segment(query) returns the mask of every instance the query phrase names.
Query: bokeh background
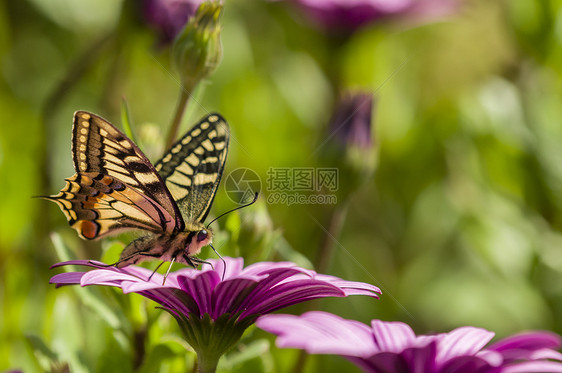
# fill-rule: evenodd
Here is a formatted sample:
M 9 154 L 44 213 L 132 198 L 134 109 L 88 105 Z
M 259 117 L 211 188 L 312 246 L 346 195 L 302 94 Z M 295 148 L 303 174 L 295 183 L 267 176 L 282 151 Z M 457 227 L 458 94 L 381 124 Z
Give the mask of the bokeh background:
M 443 17 L 383 16 L 352 31 L 325 27 L 289 2 L 227 0 L 221 20 L 223 59 L 216 72 L 198 87 L 188 108 L 182 132 L 208 111 L 219 111 L 230 123 L 233 138 L 225 174 L 242 167 L 255 171 L 262 180 L 261 196 L 257 204 L 220 220 L 216 242 L 223 255 L 243 256 L 247 263 L 263 260 L 290 260 L 312 267 L 324 256 L 323 272 L 347 279 L 374 283 L 383 289 L 382 299 L 328 299 L 288 310 L 299 314 L 313 307 L 365 322 L 375 318 L 405 321 L 418 333 L 443 332 L 466 324 L 493 330 L 498 337 L 529 329 L 562 330 L 562 0 L 467 0 Z M 0 7 L 0 370 L 95 372 L 176 372 L 190 370 L 194 354 L 187 352 L 174 320 L 145 299 L 102 288 L 53 288 L 48 279 L 57 272 L 48 266 L 70 257 L 115 260 L 132 235 L 92 243 L 79 240 L 55 205 L 31 196 L 56 193 L 73 171 L 70 150 L 72 115 L 76 109 L 92 111 L 120 125 L 122 101 L 126 99 L 138 143 L 153 162 L 160 158 L 180 87 L 170 63 L 170 49 L 157 31 L 143 20 L 143 2 L 100 0 L 5 0 Z M 352 371 L 356 367 L 336 356 L 312 356 L 303 361 L 298 351 L 277 349 L 267 333 L 251 327 L 239 346 L 222 359 L 219 371 L 291 372 L 296 365 L 307 371 Z M 268 203 L 267 173 L 270 168 L 318 167 L 327 165 L 341 169 L 338 204 L 298 204 Z M 350 164 L 343 135 L 327 129 L 341 92 L 351 89 L 374 94 L 371 131 L 372 147 L 364 154 L 377 162 Z M 214 216 L 236 206 L 221 186 L 214 205 Z M 214 256 L 205 250 L 200 257 Z

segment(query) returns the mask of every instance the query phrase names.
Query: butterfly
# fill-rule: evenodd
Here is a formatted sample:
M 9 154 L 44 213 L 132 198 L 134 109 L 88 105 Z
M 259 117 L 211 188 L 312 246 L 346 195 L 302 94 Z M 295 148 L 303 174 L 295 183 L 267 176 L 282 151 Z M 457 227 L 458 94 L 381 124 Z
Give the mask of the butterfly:
M 171 147 L 169 151 L 154 165 L 128 137 L 108 121 L 90 112 L 78 111 L 74 115 L 72 135 L 72 151 L 75 174 L 66 180 L 66 184 L 58 194 L 43 197 L 56 203 L 65 215 L 69 223 L 83 239 L 91 240 L 132 229 L 139 229 L 148 233 L 126 245 L 115 265 L 119 268 L 151 259 L 182 263 L 194 267 L 204 261 L 194 256 L 205 246 L 212 243 L 213 231 L 202 223 L 208 214 L 219 185 L 228 152 L 229 138 L 229 126 L 220 114 L 211 114 L 205 117 Z

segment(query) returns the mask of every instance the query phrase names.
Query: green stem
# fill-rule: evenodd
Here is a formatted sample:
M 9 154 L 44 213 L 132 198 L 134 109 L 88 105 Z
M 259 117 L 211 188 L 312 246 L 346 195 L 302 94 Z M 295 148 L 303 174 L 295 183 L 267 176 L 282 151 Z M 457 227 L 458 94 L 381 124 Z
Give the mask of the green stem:
M 315 269 L 319 273 L 324 273 L 329 270 L 332 260 L 335 244 L 341 233 L 347 214 L 349 202 L 345 201 L 341 204 L 336 206 L 331 215 L 327 231 L 324 235 L 321 245 L 317 253 Z
M 335 244 L 341 233 L 347 215 L 349 203 L 349 197 L 344 202 L 336 206 L 331 215 L 327 231 L 324 235 L 319 249 L 317 253 L 315 264 L 316 273 L 326 273 L 329 269 L 331 265 Z M 308 354 L 303 350 L 301 350 L 293 368 L 294 373 L 302 372 L 308 358 Z M 306 306 L 307 311 L 316 308 L 318 302 L 314 300 L 309 302 Z
M 186 108 L 189 101 L 191 89 L 189 89 L 182 87 L 181 91 L 176 108 L 175 114 L 167 136 L 166 144 L 165 149 L 170 149 L 174 143 L 176 139 L 179 128 Z M 193 88 L 192 86 L 188 88 Z
M 215 373 L 219 360 L 221 356 L 214 353 L 209 354 L 205 353 L 201 350 L 197 352 L 197 373 Z

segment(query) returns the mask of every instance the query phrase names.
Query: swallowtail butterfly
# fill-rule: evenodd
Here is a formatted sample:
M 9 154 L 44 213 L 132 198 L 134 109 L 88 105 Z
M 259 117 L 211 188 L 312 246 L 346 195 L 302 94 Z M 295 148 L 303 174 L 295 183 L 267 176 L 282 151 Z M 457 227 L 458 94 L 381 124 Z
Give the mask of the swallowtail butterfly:
M 213 232 L 202 223 L 208 214 L 219 185 L 227 156 L 229 141 L 229 129 L 226 121 L 218 114 L 211 114 L 205 117 L 171 147 L 169 151 L 153 166 L 144 154 L 127 136 L 106 120 L 89 112 L 79 111 L 74 114 L 72 141 L 72 153 L 76 174 L 66 180 L 66 184 L 58 194 L 44 197 L 58 204 L 70 224 L 82 238 L 90 240 L 131 229 L 139 229 L 148 233 L 127 245 L 115 265 L 119 268 L 150 259 L 180 262 L 194 267 L 203 261 L 195 257 L 203 247 L 212 243 Z

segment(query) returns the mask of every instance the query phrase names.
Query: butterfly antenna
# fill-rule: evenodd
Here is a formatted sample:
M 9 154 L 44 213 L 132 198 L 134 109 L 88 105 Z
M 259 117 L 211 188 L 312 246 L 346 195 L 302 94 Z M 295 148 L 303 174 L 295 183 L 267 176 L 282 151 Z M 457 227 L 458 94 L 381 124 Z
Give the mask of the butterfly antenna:
M 150 281 L 153 276 L 164 263 L 164 261 L 162 261 L 162 262 L 158 264 L 158 265 L 148 278 L 147 281 L 148 282 Z
M 225 275 L 226 271 L 226 263 L 224 259 L 223 258 L 213 246 L 214 245 L 210 244 L 209 245 L 216 254 L 220 259 L 223 263 L 223 272 L 221 280 L 224 280 Z
M 220 215 L 214 219 L 206 226 L 207 228 L 214 222 L 220 218 L 230 213 L 235 211 L 249 206 L 255 203 L 257 200 L 259 193 L 255 191 L 255 195 L 252 201 L 248 203 L 230 210 Z

